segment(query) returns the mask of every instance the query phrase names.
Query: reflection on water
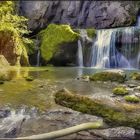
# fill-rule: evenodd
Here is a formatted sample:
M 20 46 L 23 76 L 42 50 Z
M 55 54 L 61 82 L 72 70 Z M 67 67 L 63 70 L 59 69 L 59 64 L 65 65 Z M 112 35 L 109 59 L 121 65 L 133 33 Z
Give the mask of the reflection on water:
M 65 87 L 72 91 L 76 93 L 79 93 L 84 95 L 103 94 L 107 94 L 111 93 L 110 83 L 106 84 L 97 83 L 78 80 L 76 78 L 81 76 L 82 75 L 92 74 L 98 71 L 98 72 L 103 70 L 99 69 L 87 68 L 65 67 L 56 67 L 58 68 L 52 67 L 34 67 L 36 68 L 31 67 L 29 68 L 17 68 L 13 69 L 6 74 L 11 78 L 11 81 L 4 82 L 6 83 L 2 85 L 0 85 L 0 106 L 8 105 L 12 107 L 19 107 L 23 105 L 26 105 L 30 107 L 35 107 L 41 110 L 46 110 L 53 107 L 57 106 L 54 101 L 54 97 L 53 95 L 56 91 Z M 23 78 L 28 76 L 32 76 L 35 80 L 31 82 L 27 81 Z M 125 71 L 128 73 L 131 71 Z

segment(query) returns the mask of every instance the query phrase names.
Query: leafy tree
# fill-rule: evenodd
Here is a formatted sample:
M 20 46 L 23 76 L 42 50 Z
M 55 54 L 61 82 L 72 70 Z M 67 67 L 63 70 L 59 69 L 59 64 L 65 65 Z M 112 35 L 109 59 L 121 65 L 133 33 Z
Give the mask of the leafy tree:
M 30 40 L 26 38 L 25 38 L 22 36 L 29 33 L 29 32 L 26 25 L 27 21 L 26 17 L 20 16 L 16 13 L 15 6 L 15 2 L 11 1 L 1 1 L 0 4 L 0 31 L 5 31 L 3 32 L 7 31 L 11 33 L 12 33 L 13 37 L 14 37 L 15 41 L 19 41 L 20 40 L 26 43 L 30 43 Z

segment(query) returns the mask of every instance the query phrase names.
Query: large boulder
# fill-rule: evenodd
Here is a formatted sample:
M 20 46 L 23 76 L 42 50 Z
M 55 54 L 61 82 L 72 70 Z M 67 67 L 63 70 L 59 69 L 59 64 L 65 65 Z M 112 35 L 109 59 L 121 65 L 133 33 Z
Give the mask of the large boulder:
M 131 25 L 135 23 L 139 8 L 139 2 L 129 1 L 103 1 L 105 2 L 99 1 L 33 1 L 21 1 L 20 4 L 20 13 L 25 16 L 29 19 L 29 28 L 32 30 L 37 30 L 45 27 L 50 23 L 70 24 L 71 25 L 75 27 L 80 27 L 85 28 L 89 27 L 102 28 L 107 28 L 114 27 L 127 26 Z
M 113 69 L 115 70 L 107 70 L 100 72 L 94 74 L 90 76 L 90 80 L 93 81 L 105 81 L 118 82 L 122 83 L 123 82 L 126 80 L 126 73 L 125 75 L 124 71 L 120 70 Z
M 72 63 L 76 63 L 76 55 L 75 55 L 77 51 L 77 41 L 79 38 L 79 34 L 73 31 L 71 27 L 68 25 L 62 25 L 50 24 L 46 29 L 40 32 L 41 40 L 41 44 L 40 48 L 41 52 L 41 55 L 43 59 L 45 64 L 50 62 L 51 64 L 58 65 L 67 65 Z

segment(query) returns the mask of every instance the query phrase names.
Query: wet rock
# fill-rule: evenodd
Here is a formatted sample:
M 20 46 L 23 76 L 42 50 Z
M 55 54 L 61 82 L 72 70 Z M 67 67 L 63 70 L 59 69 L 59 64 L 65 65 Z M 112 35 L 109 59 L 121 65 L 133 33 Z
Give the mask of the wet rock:
M 112 128 L 100 130 L 95 130 L 91 131 L 94 132 L 92 133 L 102 137 L 103 138 L 109 140 L 110 138 L 110 140 L 114 139 L 117 140 L 117 139 L 121 140 L 134 139 L 135 137 L 135 129 L 128 127 L 115 127 L 117 128 Z
M 138 93 L 133 94 L 140 98 L 140 93 L 136 92 Z
M 90 80 L 93 81 L 105 81 L 118 82 L 123 83 L 126 79 L 126 75 L 124 71 L 120 70 L 105 70 L 105 71 L 93 74 L 94 75 L 90 76 Z
M 10 110 L 8 109 L 0 109 L 0 118 L 4 118 L 9 116 L 10 114 Z
M 134 88 L 138 86 L 134 84 L 133 84 L 128 84 L 129 89 L 130 88 Z
M 139 90 L 140 92 L 140 86 L 138 86 L 133 89 L 135 90 Z
M 52 109 L 47 112 L 42 115 L 44 116 L 29 119 L 26 121 L 25 122 L 22 127 L 22 130 L 19 136 L 34 135 L 34 134 L 45 133 L 62 129 L 77 125 L 82 123 L 91 122 L 99 121 L 103 121 L 102 118 L 91 115 L 85 114 L 75 111 L 72 110 L 67 108 L 58 108 L 56 109 Z M 75 134 L 71 136 L 69 137 L 71 138 L 75 138 Z M 87 133 L 84 134 L 87 135 Z M 77 135 L 76 136 L 77 138 Z

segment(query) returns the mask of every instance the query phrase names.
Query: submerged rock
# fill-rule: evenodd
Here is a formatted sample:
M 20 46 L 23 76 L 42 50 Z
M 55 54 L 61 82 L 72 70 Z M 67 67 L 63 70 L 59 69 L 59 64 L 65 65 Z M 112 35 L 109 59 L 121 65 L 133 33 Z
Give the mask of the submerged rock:
M 91 133 L 92 131 L 94 135 L 95 134 L 105 139 L 110 140 L 114 139 L 115 140 L 119 140 L 117 139 L 121 140 L 134 139 L 135 137 L 135 130 L 134 128 L 126 127 L 118 127 L 114 128 L 110 128 L 101 130 L 92 130 Z
M 122 83 L 123 82 L 126 80 L 126 73 L 125 75 L 124 71 L 120 70 L 105 70 L 105 71 L 93 74 L 94 75 L 90 76 L 90 80 L 93 81 L 105 81 L 118 82 Z

